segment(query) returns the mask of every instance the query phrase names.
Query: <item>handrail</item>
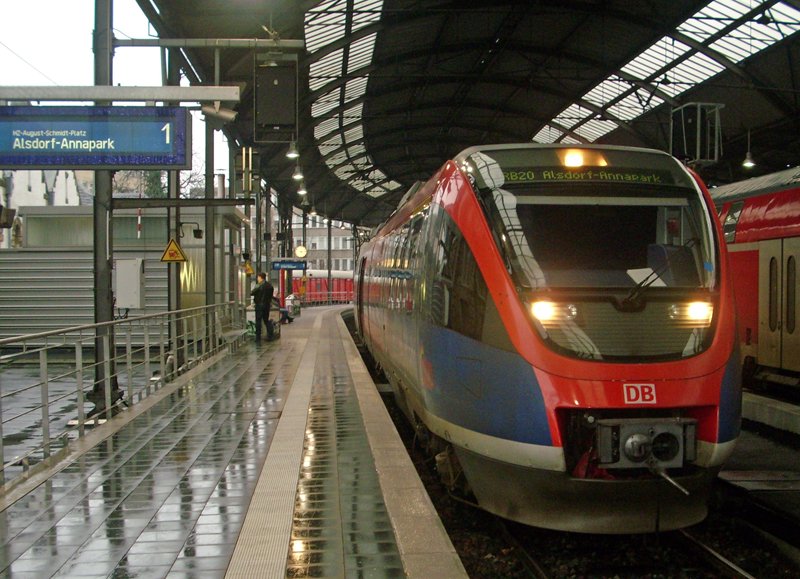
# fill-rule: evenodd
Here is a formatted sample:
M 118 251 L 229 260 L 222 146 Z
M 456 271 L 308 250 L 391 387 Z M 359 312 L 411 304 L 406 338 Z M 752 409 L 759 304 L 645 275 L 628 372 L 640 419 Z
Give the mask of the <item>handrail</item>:
M 84 436 L 86 429 L 99 423 L 92 418 L 107 418 L 152 394 L 176 376 L 224 349 L 233 350 L 245 336 L 246 318 L 243 304 L 233 301 L 156 313 L 0 339 L 0 373 L 4 379 L 0 399 L 0 494 L 53 460 L 75 440 Z M 84 407 L 85 402 L 93 402 L 96 406 L 88 415 Z M 114 326 L 114 330 L 103 333 L 93 331 Z
M 125 318 L 124 319 L 74 326 L 39 333 L 27 334 L 0 339 L 0 347 L 16 342 L 27 341 L 49 337 L 54 335 L 81 332 L 85 330 L 114 325 L 121 323 L 137 321 L 159 317 L 167 315 L 177 315 L 195 311 L 211 309 L 221 306 L 231 306 L 237 303 L 230 301 L 217 304 L 160 312 Z

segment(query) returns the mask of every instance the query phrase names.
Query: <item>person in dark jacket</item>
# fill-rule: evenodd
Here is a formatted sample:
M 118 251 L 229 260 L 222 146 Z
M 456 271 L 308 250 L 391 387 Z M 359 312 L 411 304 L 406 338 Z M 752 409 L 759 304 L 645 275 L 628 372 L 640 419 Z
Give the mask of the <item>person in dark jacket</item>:
M 267 328 L 267 340 L 273 340 L 273 329 L 269 322 L 269 316 L 270 306 L 274 292 L 274 287 L 266 280 L 266 274 L 262 272 L 257 274 L 257 283 L 250 293 L 253 298 L 255 309 L 255 329 L 256 333 L 255 338 L 257 342 L 261 340 L 261 334 L 262 322 Z

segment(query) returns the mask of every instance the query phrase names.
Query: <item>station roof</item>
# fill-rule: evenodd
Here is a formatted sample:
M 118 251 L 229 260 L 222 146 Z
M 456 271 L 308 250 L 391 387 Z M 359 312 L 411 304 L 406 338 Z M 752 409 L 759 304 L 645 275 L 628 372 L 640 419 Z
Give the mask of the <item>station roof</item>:
M 604 143 L 670 149 L 671 128 L 676 117 L 672 153 L 700 159 L 695 166 L 710 185 L 729 182 L 800 165 L 800 0 L 566 0 L 483 0 L 137 0 L 161 38 L 272 39 L 274 48 L 226 48 L 219 53 L 221 83 L 244 87 L 236 121 L 225 126 L 229 137 L 260 152 L 261 171 L 270 186 L 299 206 L 303 201 L 291 176 L 297 164 L 284 156 L 291 140 L 297 139 L 308 204 L 327 216 L 373 227 L 386 218 L 414 181 L 428 179 L 444 161 L 472 145 L 507 142 Z M 259 124 L 254 89 L 260 69 L 295 65 L 298 79 L 297 127 L 266 127 Z M 183 71 L 193 84 L 214 84 L 214 50 L 186 47 Z M 740 165 L 749 149 L 758 165 L 747 172 Z M 717 154 L 709 134 L 719 134 Z M 689 142 L 700 133 L 700 151 Z M 293 41 L 304 41 L 301 49 L 293 48 Z

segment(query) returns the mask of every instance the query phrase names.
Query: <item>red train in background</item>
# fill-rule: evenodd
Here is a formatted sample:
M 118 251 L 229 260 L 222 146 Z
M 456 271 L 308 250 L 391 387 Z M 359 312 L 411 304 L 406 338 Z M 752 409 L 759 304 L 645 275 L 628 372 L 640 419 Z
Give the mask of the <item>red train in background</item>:
M 720 225 L 706 187 L 677 160 L 660 151 L 619 147 L 524 144 L 471 147 L 447 162 L 427 182 L 411 187 L 395 212 L 361 248 L 357 264 L 354 314 L 359 333 L 391 384 L 396 398 L 431 455 L 446 486 L 465 492 L 487 511 L 530 525 L 577 532 L 632 533 L 677 529 L 704 519 L 711 483 L 738 439 L 741 413 L 740 364 L 732 287 Z
M 732 268 L 745 380 L 753 384 L 776 383 L 791 386 L 800 386 L 800 328 L 797 324 L 798 298 L 797 262 L 800 258 L 800 166 L 782 171 L 715 188 L 710 193 L 719 211 Z
M 293 270 L 292 293 L 300 297 L 301 302 L 305 305 L 311 305 L 333 303 L 350 303 L 353 299 L 353 271 L 331 270 L 329 279 L 329 271 L 320 269 L 309 269 L 304 271 L 300 270 Z

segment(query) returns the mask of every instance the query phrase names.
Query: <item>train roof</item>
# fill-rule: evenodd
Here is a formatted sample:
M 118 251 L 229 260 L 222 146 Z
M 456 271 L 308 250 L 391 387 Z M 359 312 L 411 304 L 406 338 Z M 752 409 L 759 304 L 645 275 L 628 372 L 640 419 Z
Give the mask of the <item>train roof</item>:
M 709 192 L 716 205 L 720 205 L 730 201 L 741 199 L 757 195 L 783 190 L 793 185 L 800 187 L 800 165 L 785 170 L 713 188 Z
M 645 153 L 672 156 L 664 151 L 650 148 L 600 144 L 594 143 L 571 144 L 563 143 L 547 143 L 524 142 L 520 143 L 490 144 L 472 146 L 462 151 L 453 158 L 458 164 L 471 155 L 477 152 L 484 152 L 502 150 L 527 149 L 593 149 L 619 151 L 625 151 L 635 153 Z

